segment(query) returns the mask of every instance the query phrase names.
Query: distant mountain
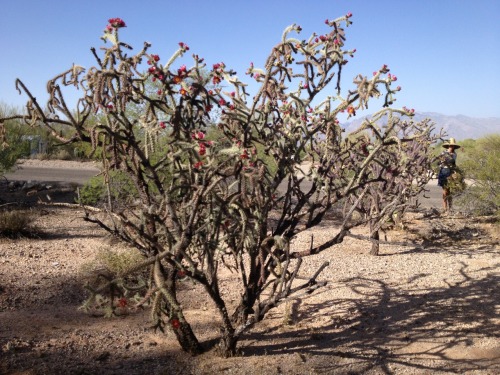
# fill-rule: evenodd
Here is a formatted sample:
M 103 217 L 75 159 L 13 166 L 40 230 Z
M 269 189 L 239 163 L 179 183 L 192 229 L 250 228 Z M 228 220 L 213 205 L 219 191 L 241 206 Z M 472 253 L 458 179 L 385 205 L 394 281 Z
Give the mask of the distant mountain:
M 500 118 L 496 117 L 482 118 L 475 118 L 462 115 L 451 116 L 433 112 L 423 112 L 415 114 L 413 119 L 416 121 L 421 121 L 429 117 L 435 124 L 435 131 L 438 132 L 442 129 L 447 133 L 449 137 L 453 137 L 458 140 L 471 139 L 477 139 L 489 134 L 500 134 Z M 343 124 L 343 126 L 347 132 L 353 131 L 359 127 L 365 118 L 371 116 L 365 116 Z

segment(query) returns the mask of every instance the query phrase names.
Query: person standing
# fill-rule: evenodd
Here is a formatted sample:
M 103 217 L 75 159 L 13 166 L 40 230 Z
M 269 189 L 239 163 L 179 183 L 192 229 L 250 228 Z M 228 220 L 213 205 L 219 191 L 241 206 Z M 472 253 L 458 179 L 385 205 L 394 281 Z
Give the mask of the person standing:
M 452 208 L 452 196 L 450 186 L 450 178 L 456 170 L 456 161 L 457 155 L 455 151 L 461 147 L 461 146 L 457 144 L 454 138 L 450 138 L 449 142 L 446 142 L 441 146 L 446 149 L 439 155 L 439 161 L 438 186 L 441 186 L 443 190 L 443 207 L 445 212 L 449 212 Z

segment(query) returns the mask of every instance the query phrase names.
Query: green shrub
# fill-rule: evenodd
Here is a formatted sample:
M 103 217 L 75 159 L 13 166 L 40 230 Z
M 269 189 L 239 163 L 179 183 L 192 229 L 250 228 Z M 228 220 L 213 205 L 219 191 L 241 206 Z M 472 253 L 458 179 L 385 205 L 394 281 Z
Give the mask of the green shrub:
M 72 144 L 72 152 L 75 159 L 82 159 L 99 160 L 102 153 L 102 147 L 97 147 L 94 151 L 92 145 L 86 142 L 79 141 Z
M 115 207 L 125 204 L 131 203 L 137 196 L 137 191 L 130 177 L 121 171 L 110 171 L 109 176 L 109 198 L 114 206 Z M 100 175 L 91 178 L 80 190 L 77 202 L 84 205 L 95 206 L 103 205 L 109 202 L 108 197 L 108 190 L 106 186 L 104 175 Z
M 99 175 L 91 178 L 84 186 L 80 189 L 78 197 L 77 202 L 84 205 L 96 206 L 102 201 L 105 196 L 105 187 L 104 180 L 103 176 Z
M 27 157 L 30 153 L 30 147 L 29 143 L 22 139 L 26 134 L 26 127 L 18 120 L 10 120 L 1 125 L 0 123 L 0 139 L 2 140 L 0 143 L 0 175 L 2 175 L 13 168 L 19 158 Z M 0 102 L 0 117 L 9 116 L 14 109 L 7 106 Z
M 70 160 L 74 159 L 73 155 L 66 149 L 60 149 L 51 155 L 52 160 L 53 159 L 60 160 Z
M 460 165 L 463 169 L 467 178 L 470 182 L 470 187 L 464 191 L 458 202 L 465 208 L 472 213 L 479 214 L 500 214 L 500 134 L 493 134 L 477 140 L 476 142 L 468 144 L 468 147 L 464 147 Z

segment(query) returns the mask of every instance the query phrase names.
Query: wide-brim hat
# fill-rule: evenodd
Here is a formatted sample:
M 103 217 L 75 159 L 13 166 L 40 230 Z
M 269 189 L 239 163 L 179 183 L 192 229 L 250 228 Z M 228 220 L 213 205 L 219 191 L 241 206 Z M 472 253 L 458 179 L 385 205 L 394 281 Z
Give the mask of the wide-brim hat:
M 450 140 L 442 145 L 443 148 L 447 148 L 451 146 L 452 146 L 456 149 L 459 149 L 461 146 L 457 144 L 455 139 L 454 138 L 450 138 Z

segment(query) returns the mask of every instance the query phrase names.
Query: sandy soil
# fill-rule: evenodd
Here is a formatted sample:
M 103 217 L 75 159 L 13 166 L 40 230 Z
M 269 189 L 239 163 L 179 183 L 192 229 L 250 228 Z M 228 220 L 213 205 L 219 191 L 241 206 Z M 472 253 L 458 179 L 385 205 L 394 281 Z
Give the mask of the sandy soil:
M 225 359 L 217 357 L 212 349 L 195 358 L 181 352 L 172 332 L 164 333 L 152 331 L 147 309 L 139 311 L 123 311 L 123 315 L 113 318 L 93 317 L 79 309 L 86 296 L 83 286 L 85 279 L 84 267 L 102 250 L 115 251 L 119 248 L 104 232 L 83 221 L 81 211 L 51 206 L 39 206 L 33 211 L 40 238 L 0 239 L 0 374 L 353 374 L 500 374 L 500 294 L 499 227 L 487 218 L 469 218 L 459 215 L 442 217 L 432 211 L 413 213 L 405 223 L 405 229 L 390 231 L 378 257 L 369 256 L 369 242 L 354 238 L 305 260 L 301 275 L 307 277 L 325 260 L 331 261 L 319 279 L 328 281 L 327 286 L 309 295 L 303 295 L 273 310 L 266 319 L 245 335 L 240 343 L 241 356 Z M 213 307 L 201 293 L 198 285 L 185 281 L 182 286 L 183 304 L 195 331 L 207 348 L 217 335 L 218 317 Z M 314 231 L 315 241 L 320 241 L 332 231 L 334 223 L 326 223 Z M 293 242 L 294 250 L 309 245 L 310 233 L 304 233 Z M 231 288 L 232 277 L 227 274 L 222 287 L 236 298 L 238 292 Z M 71 200 L 68 191 L 58 199 Z M 367 231 L 361 227 L 355 234 L 362 235 Z

